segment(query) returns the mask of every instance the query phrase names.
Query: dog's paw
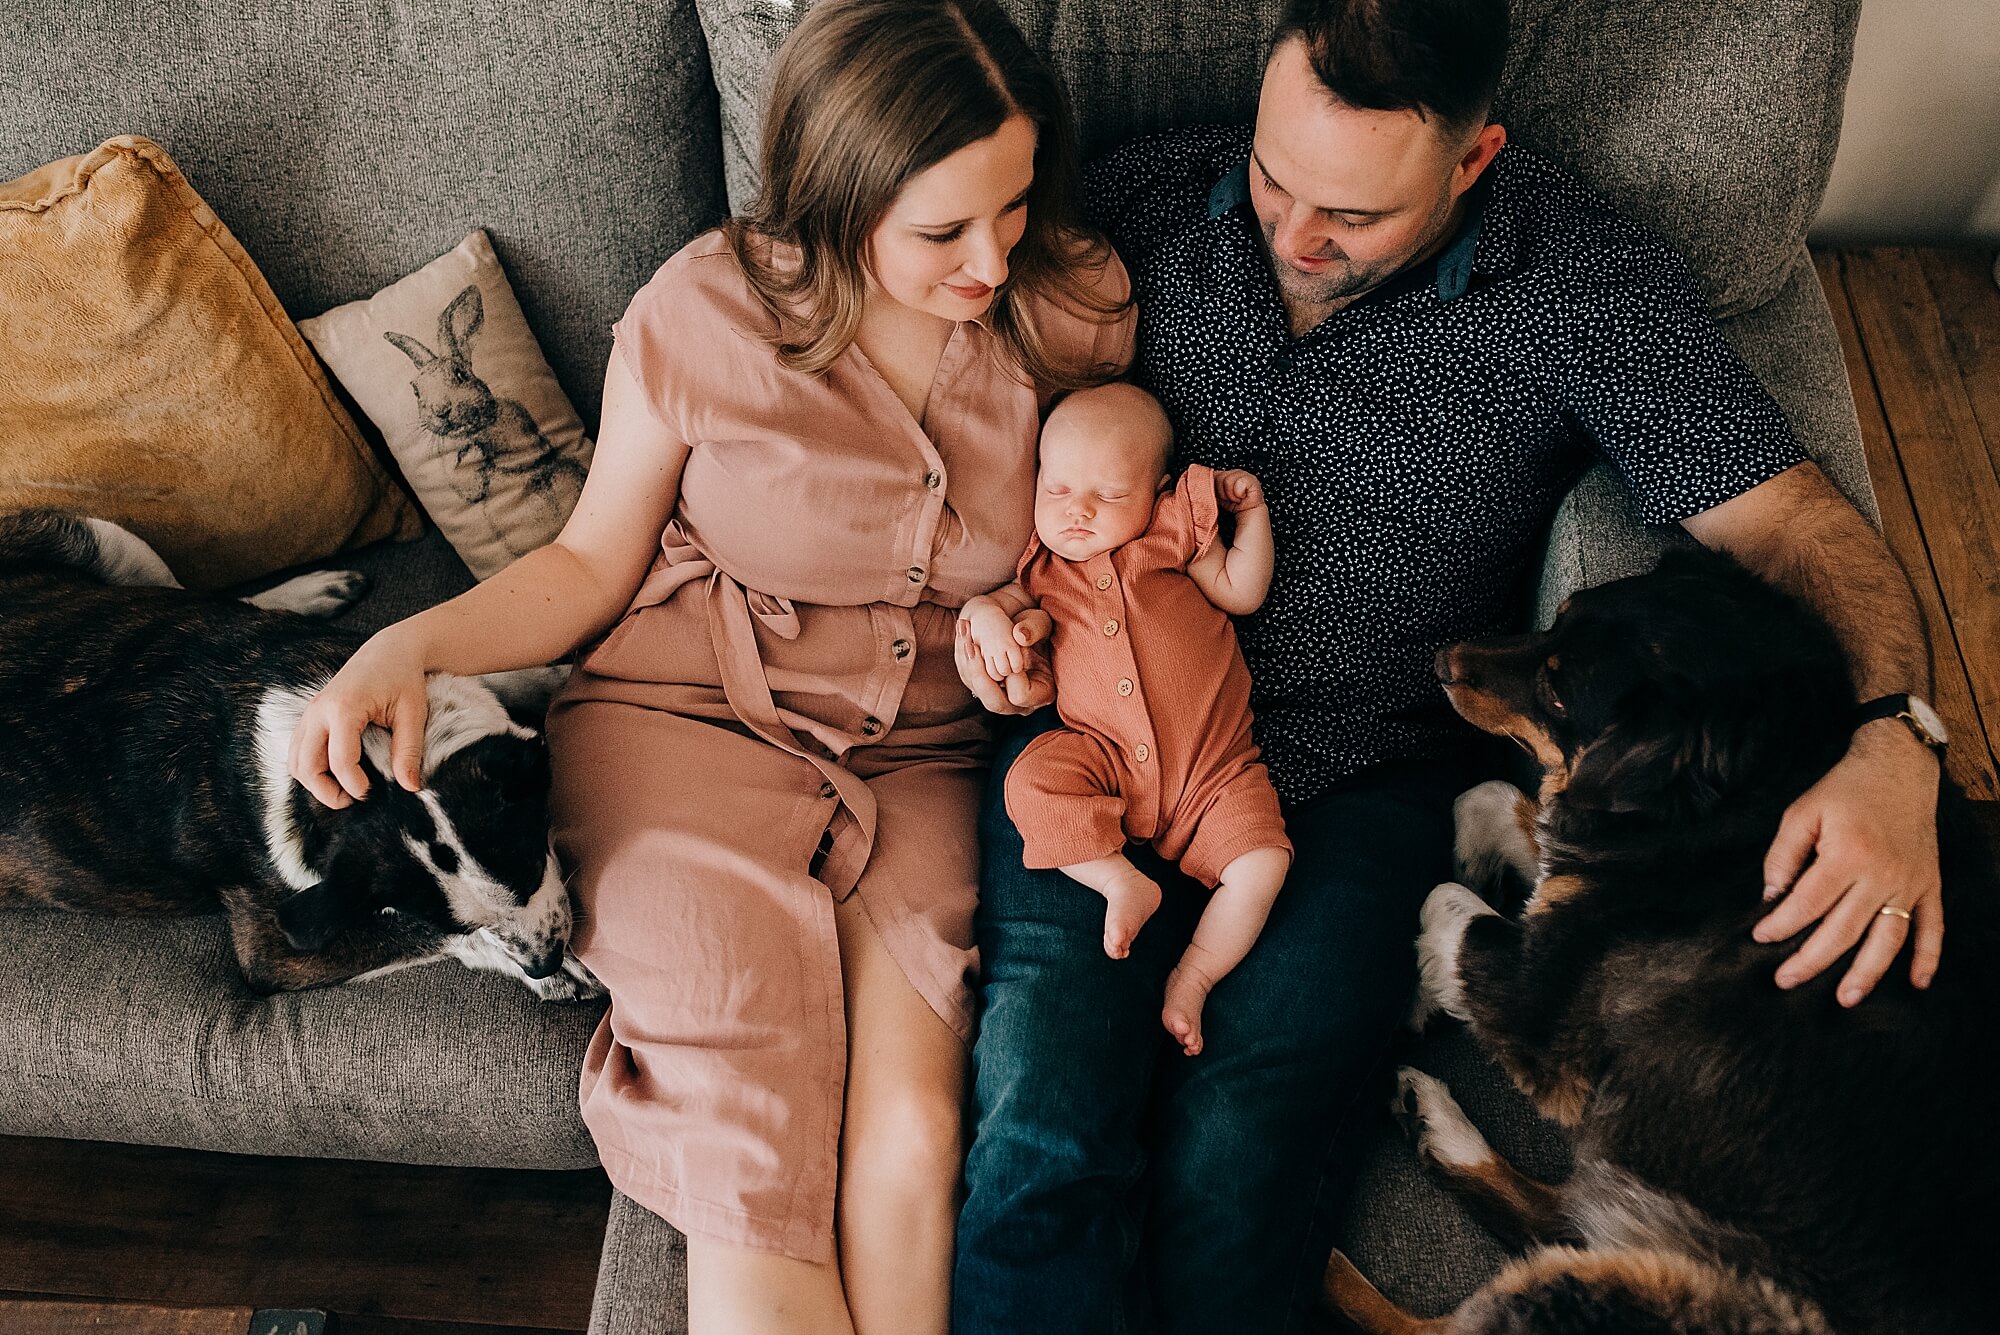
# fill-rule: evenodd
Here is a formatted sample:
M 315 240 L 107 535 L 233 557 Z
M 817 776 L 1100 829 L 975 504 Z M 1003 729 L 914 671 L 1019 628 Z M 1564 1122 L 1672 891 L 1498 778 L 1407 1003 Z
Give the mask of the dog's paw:
M 262 609 L 289 612 L 321 619 L 330 618 L 359 602 L 369 587 L 369 578 L 358 570 L 308 572 L 243 600 Z
M 1414 1146 L 1420 1161 L 1428 1166 L 1448 1171 L 1467 1169 L 1487 1162 L 1495 1157 L 1487 1141 L 1466 1116 L 1443 1082 L 1415 1068 L 1403 1067 L 1397 1072 L 1397 1093 L 1392 1103 L 1392 1112 Z
M 1535 803 L 1515 786 L 1499 779 L 1479 784 L 1459 796 L 1454 803 L 1455 846 L 1454 850 L 1455 874 L 1462 884 L 1484 888 L 1497 884 L 1504 869 L 1511 867 L 1532 886 L 1539 877 L 1539 853 L 1531 833 Z
M 607 990 L 582 962 L 573 955 L 566 952 L 563 965 L 557 972 L 544 979 L 523 979 L 541 1000 L 553 1002 L 581 1002 L 599 999 L 607 995 Z
M 1459 948 L 1467 925 L 1477 916 L 1498 914 L 1467 887 L 1453 882 L 1437 886 L 1426 900 L 1422 910 L 1417 948 L 1419 972 L 1418 996 L 1410 1019 L 1411 1028 L 1420 1030 L 1439 1012 L 1464 1021 L 1469 1015 L 1458 973 Z

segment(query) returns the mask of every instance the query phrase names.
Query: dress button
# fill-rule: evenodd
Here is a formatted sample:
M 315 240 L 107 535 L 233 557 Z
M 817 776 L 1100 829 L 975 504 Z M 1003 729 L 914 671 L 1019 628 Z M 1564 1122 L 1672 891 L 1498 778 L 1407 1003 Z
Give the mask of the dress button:
M 838 796 L 838 791 L 835 785 L 830 782 L 824 782 L 820 789 L 819 796 L 823 799 L 832 800 Z
M 1133 683 L 1131 679 L 1125 678 L 1118 681 L 1116 689 L 1118 694 L 1122 697 L 1125 696 L 1130 696 L 1133 690 Z
M 894 658 L 898 660 L 906 659 L 912 651 L 913 646 L 908 639 L 896 639 L 891 646 L 891 651 Z
M 921 584 L 925 576 L 924 568 L 920 566 L 912 566 L 906 572 L 908 581 L 913 584 Z
M 939 488 L 942 482 L 942 475 L 940 471 L 934 469 L 927 472 L 924 479 L 925 484 L 928 489 L 935 491 Z
M 1103 623 L 1102 630 L 1104 635 L 1108 636 L 1115 636 L 1119 628 L 1119 623 L 1114 619 L 1108 619 Z
M 1106 590 L 1110 587 L 1113 581 L 1109 574 L 1099 575 L 1096 581 L 1096 588 L 1101 591 Z
M 1141 743 L 1135 748 L 1135 756 L 1138 762 L 1143 763 L 1148 761 L 1151 753 L 1148 745 Z
M 880 721 L 871 715 L 863 720 L 861 726 L 861 731 L 864 736 L 873 737 L 879 735 L 883 729 Z

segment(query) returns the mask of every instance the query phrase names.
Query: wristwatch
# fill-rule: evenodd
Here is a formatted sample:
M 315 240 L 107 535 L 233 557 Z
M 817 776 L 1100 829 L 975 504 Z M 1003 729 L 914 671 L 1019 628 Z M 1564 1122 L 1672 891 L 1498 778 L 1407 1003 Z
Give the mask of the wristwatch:
M 1896 718 L 1905 724 L 1921 742 L 1942 754 L 1949 742 L 1948 730 L 1943 720 L 1928 702 L 1912 694 L 1892 694 L 1875 699 L 1858 706 L 1854 718 L 1855 729 L 1881 718 Z

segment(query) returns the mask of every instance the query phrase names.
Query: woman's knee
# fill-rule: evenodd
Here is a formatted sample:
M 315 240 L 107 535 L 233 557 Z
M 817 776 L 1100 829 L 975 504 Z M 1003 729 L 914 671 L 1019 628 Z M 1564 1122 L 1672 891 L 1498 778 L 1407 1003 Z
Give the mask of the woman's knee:
M 852 1186 L 916 1203 L 929 1199 L 948 1200 L 960 1173 L 964 1139 L 960 1098 L 957 1090 L 911 1090 L 876 1096 L 860 1106 L 850 1106 L 843 1127 L 841 1153 L 843 1193 Z

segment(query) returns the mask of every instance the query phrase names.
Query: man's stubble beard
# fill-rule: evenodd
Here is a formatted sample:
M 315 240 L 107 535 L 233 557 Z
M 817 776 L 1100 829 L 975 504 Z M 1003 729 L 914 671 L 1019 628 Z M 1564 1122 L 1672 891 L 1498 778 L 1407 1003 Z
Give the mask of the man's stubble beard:
M 1379 286 L 1436 245 L 1453 218 L 1455 201 L 1448 195 L 1442 197 L 1415 247 L 1404 255 L 1359 266 L 1343 257 L 1334 269 L 1315 275 L 1304 274 L 1277 256 L 1275 248 L 1275 226 L 1258 221 L 1268 263 L 1276 279 L 1286 308 L 1293 313 L 1311 313 L 1324 316 Z

